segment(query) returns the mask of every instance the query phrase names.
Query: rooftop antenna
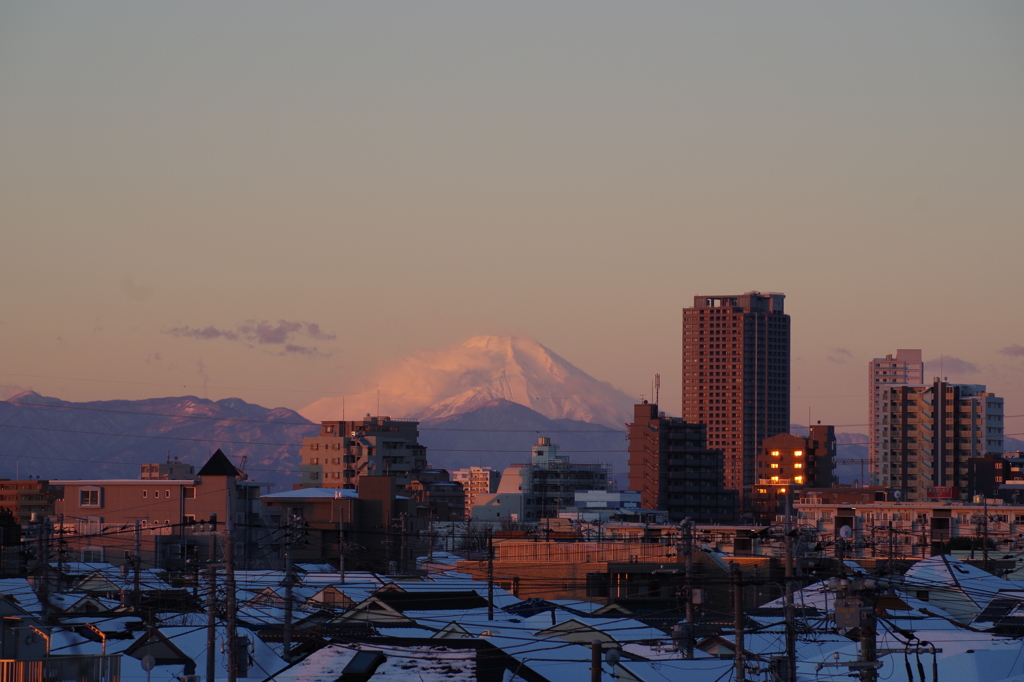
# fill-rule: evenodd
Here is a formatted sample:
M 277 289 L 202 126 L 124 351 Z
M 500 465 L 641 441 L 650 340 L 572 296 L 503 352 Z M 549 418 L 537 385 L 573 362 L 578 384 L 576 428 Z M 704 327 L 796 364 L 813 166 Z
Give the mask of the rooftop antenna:
M 660 374 L 656 373 L 654 377 L 654 392 L 653 390 L 654 398 L 654 403 L 659 405 L 660 385 Z

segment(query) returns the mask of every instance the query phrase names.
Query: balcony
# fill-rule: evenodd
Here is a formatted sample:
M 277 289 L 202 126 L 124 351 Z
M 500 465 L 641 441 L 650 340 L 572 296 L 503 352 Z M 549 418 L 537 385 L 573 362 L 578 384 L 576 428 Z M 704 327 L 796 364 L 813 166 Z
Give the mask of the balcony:
M 120 672 L 121 654 L 107 655 L 53 656 L 44 659 L 0 660 L 0 682 L 77 682 L 81 680 L 92 682 L 120 682 Z

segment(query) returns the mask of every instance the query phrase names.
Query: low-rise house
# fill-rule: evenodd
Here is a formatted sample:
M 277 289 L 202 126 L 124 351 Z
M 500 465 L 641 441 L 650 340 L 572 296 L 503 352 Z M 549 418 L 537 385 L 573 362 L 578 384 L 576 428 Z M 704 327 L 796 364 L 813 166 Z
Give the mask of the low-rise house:
M 259 499 L 260 483 L 247 480 L 221 450 L 217 450 L 194 478 L 170 479 L 115 479 L 50 481 L 63 488 L 63 497 L 57 501 L 55 511 L 58 523 L 54 533 L 75 559 L 85 562 L 109 562 L 118 565 L 131 562 L 138 546 L 142 564 L 183 571 L 196 562 L 208 559 L 209 533 L 223 530 L 231 523 L 236 555 L 240 561 L 266 556 L 266 548 L 260 544 L 269 529 L 262 515 Z

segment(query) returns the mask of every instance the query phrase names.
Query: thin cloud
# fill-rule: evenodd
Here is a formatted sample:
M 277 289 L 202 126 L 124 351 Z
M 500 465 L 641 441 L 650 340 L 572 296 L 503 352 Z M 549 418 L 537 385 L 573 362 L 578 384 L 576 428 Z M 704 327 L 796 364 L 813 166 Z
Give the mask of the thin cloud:
M 200 339 L 208 339 L 225 338 L 229 340 L 238 340 L 240 335 L 230 330 L 222 330 L 212 326 L 208 326 L 203 328 L 195 328 L 187 326 L 182 326 L 164 330 L 164 333 L 179 337 L 188 337 Z
M 827 356 L 827 360 L 835 364 L 845 364 L 854 358 L 853 353 L 847 349 L 838 347 L 830 348 L 831 354 Z
M 977 374 L 981 371 L 977 365 L 968 361 L 952 356 L 943 356 L 925 362 L 925 366 L 930 370 L 937 370 L 944 376 L 950 374 L 958 375 L 967 374 Z
M 315 347 L 304 346 L 291 344 L 286 344 L 283 349 L 280 355 L 293 354 L 303 355 L 313 357 L 329 357 L 330 354 L 321 352 Z
M 1003 348 L 998 352 L 1001 354 L 1012 357 L 1019 357 L 1024 356 L 1024 347 L 1018 344 L 1014 344 Z
M 153 292 L 153 286 L 149 284 L 136 284 L 133 275 L 129 273 L 125 273 L 120 280 L 120 289 L 126 296 L 134 300 L 143 301 L 149 298 Z
M 296 343 L 301 339 L 332 341 L 337 338 L 335 334 L 324 332 L 317 323 L 281 320 L 274 322 L 263 320 L 248 320 L 231 329 L 218 328 L 214 326 L 194 327 L 185 325 L 166 329 L 162 332 L 173 336 L 205 340 L 222 339 L 242 343 L 251 348 L 265 345 L 282 347 L 278 355 L 302 355 L 310 357 L 329 357 L 330 353 L 321 352 L 318 347 Z

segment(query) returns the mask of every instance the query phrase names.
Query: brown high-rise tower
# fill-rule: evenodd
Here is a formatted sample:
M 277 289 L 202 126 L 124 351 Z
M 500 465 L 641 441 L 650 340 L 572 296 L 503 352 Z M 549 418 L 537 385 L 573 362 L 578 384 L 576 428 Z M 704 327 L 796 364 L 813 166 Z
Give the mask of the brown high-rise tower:
M 789 431 L 790 399 L 790 317 L 783 312 L 785 295 L 776 293 L 749 292 L 739 296 L 695 296 L 693 307 L 683 309 L 683 419 L 707 425 L 708 448 L 723 450 L 725 457 L 725 483 L 727 488 L 740 490 L 755 483 L 755 461 L 763 439 Z

